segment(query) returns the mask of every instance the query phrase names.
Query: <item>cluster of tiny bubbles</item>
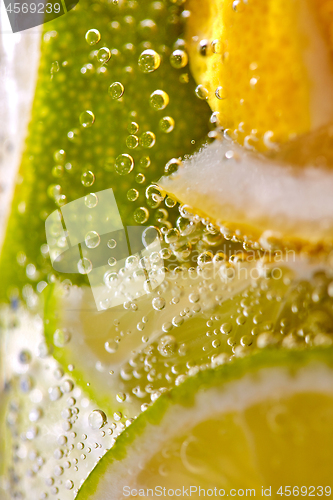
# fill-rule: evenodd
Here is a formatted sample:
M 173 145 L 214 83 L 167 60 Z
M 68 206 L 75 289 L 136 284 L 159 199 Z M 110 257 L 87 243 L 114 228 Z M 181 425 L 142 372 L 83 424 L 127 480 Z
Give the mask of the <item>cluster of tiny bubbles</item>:
M 91 29 L 86 32 L 85 37 L 86 40 L 89 45 L 95 45 L 100 41 L 101 37 L 101 36 L 100 32 L 96 29 Z
M 87 247 L 88 248 L 96 248 L 100 243 L 100 235 L 95 231 L 90 231 L 86 233 L 85 238 L 85 244 Z
M 183 50 L 178 49 L 173 51 L 170 57 L 170 62 L 173 67 L 177 69 L 180 69 L 185 67 L 188 63 L 188 57 L 187 53 Z
M 89 426 L 94 430 L 98 430 L 102 428 L 107 422 L 107 418 L 105 413 L 101 410 L 97 409 L 90 413 L 88 420 Z
M 176 172 L 182 164 L 182 161 L 178 158 L 172 158 L 172 159 L 168 161 L 164 168 L 164 172 L 168 175 L 170 175 Z
M 175 354 L 177 350 L 178 345 L 175 337 L 171 335 L 165 335 L 160 338 L 157 348 L 160 353 L 163 357 L 169 357 Z
M 161 110 L 165 109 L 169 102 L 169 96 L 165 91 L 161 90 L 155 90 L 150 96 L 150 106 L 156 110 Z
M 144 148 L 150 149 L 151 148 L 155 145 L 156 139 L 156 138 L 155 134 L 151 131 L 147 131 L 142 134 L 140 138 L 140 145 Z
M 165 133 L 169 133 L 173 131 L 174 130 L 175 122 L 173 118 L 169 116 L 164 116 L 159 122 L 159 127 L 161 131 Z
M 87 170 L 83 172 L 81 176 L 81 182 L 85 187 L 89 187 L 93 185 L 95 181 L 95 177 L 94 173 L 91 170 Z
M 149 73 L 154 71 L 158 69 L 160 65 L 161 61 L 161 58 L 159 54 L 155 51 L 151 49 L 148 49 L 143 51 L 140 55 L 138 60 L 138 64 L 140 69 L 143 73 Z
M 128 135 L 126 139 L 126 146 L 130 149 L 134 149 L 138 147 L 139 143 L 139 138 L 135 135 Z
M 198 98 L 203 100 L 207 100 L 209 94 L 207 88 L 205 87 L 201 84 L 199 84 L 195 89 L 195 93 Z
M 102 63 L 107 63 L 111 58 L 111 54 L 112 56 L 110 49 L 106 47 L 103 47 L 99 49 L 96 56 L 97 56 L 98 61 Z
M 127 154 L 121 154 L 116 158 L 115 165 L 115 170 L 117 174 L 122 175 L 126 175 L 128 174 L 133 170 L 134 166 L 134 161 L 131 155 Z
M 116 100 L 121 98 L 123 95 L 125 90 L 124 85 L 120 82 L 113 82 L 115 83 L 111 84 L 108 90 L 108 92 L 112 99 Z
M 133 216 L 135 221 L 139 224 L 143 224 L 148 221 L 149 217 L 149 212 L 147 208 L 145 207 L 138 207 L 134 212 Z
M 82 127 L 87 128 L 91 127 L 94 123 L 95 121 L 95 117 L 94 113 L 90 110 L 84 110 L 80 115 L 79 120 Z
M 98 197 L 95 193 L 91 193 L 87 195 L 86 195 L 84 200 L 85 204 L 88 208 L 93 208 L 97 206 L 98 202 Z
M 89 274 L 91 271 L 93 267 L 92 263 L 90 260 L 90 259 L 83 257 L 85 258 L 83 258 L 79 260 L 77 265 L 78 271 L 81 274 Z
M 132 202 L 136 201 L 138 199 L 139 195 L 139 191 L 137 189 L 133 188 L 132 188 L 128 190 L 127 195 L 127 199 Z

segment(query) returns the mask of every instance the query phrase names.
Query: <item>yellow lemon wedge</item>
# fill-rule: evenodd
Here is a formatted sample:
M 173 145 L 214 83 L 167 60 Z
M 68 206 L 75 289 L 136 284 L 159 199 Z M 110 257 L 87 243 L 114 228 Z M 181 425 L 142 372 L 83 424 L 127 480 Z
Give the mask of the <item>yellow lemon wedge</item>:
M 324 0 L 215 0 L 208 2 L 189 0 L 187 6 L 189 17 L 187 25 L 187 40 L 191 70 L 198 83 L 196 92 L 200 98 L 207 99 L 212 110 L 218 114 L 218 120 L 222 127 L 230 130 L 240 143 L 259 149 L 270 149 L 277 143 L 286 141 L 296 134 L 308 132 L 329 122 L 333 117 L 333 88 L 332 41 L 331 30 L 333 19 L 331 2 Z

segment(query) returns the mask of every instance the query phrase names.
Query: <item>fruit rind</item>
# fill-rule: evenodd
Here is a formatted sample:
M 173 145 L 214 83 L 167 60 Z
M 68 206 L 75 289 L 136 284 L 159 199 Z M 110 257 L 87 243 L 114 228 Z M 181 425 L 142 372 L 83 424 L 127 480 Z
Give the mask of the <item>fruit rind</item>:
M 255 383 L 260 372 L 265 373 L 266 370 L 279 369 L 285 369 L 287 377 L 295 377 L 300 370 L 310 368 L 315 371 L 321 366 L 328 369 L 331 375 L 333 364 L 333 348 L 328 349 L 314 349 L 310 352 L 301 351 L 285 352 L 274 349 L 268 352 L 256 354 L 250 357 L 210 370 L 202 371 L 194 377 L 191 377 L 178 387 L 169 392 L 162 395 L 155 403 L 136 419 L 134 424 L 120 435 L 112 449 L 102 458 L 97 467 L 93 470 L 80 490 L 78 496 L 78 500 L 89 500 L 96 493 L 99 481 L 104 475 L 109 467 L 126 458 L 127 450 L 131 450 L 136 439 L 140 437 L 149 425 L 159 426 L 169 409 L 175 405 L 186 408 L 191 408 L 194 404 L 198 392 L 202 392 L 217 388 L 221 393 L 229 383 L 236 382 L 245 377 L 249 377 Z M 326 391 L 332 392 L 331 386 L 326 384 Z

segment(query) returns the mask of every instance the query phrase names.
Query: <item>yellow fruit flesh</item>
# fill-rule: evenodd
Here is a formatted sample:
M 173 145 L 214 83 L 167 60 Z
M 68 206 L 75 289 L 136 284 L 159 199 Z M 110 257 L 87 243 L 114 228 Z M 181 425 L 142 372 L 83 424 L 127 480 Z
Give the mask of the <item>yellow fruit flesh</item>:
M 302 486 L 333 486 L 329 463 L 332 464 L 333 454 L 328 443 L 333 443 L 333 430 L 327 425 L 333 415 L 333 398 L 325 395 L 315 394 L 299 394 L 282 401 L 268 401 L 253 405 L 241 412 L 234 412 L 218 415 L 195 426 L 191 430 L 173 440 L 147 463 L 144 470 L 138 477 L 138 483 L 141 487 L 153 488 L 158 485 L 168 488 L 188 488 L 193 485 L 207 490 L 215 487 L 226 490 L 226 497 L 231 489 L 255 489 L 257 496 L 261 497 L 261 487 L 267 488 L 272 487 L 272 498 L 279 498 L 277 491 L 281 485 Z M 198 491 L 192 498 L 200 498 Z
M 326 123 L 333 118 L 333 86 L 332 63 L 327 34 L 331 26 L 328 15 L 323 15 L 328 2 L 321 2 L 322 9 L 318 15 L 317 3 L 305 0 L 288 1 L 284 0 L 253 0 L 249 2 L 232 0 L 205 2 L 190 0 L 187 7 L 191 13 L 187 27 L 187 39 L 191 68 L 198 84 L 206 88 L 211 109 L 219 113 L 219 121 L 223 128 L 231 129 L 238 141 L 248 146 L 263 149 L 271 148 L 273 143 L 286 141 L 295 134 L 305 133 Z

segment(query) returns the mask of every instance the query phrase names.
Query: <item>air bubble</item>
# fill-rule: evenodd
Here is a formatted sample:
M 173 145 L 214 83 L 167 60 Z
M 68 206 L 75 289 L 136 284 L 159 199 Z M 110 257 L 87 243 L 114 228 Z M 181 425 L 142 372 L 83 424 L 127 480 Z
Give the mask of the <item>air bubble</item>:
M 116 240 L 112 239 L 110 239 L 107 243 L 108 248 L 112 249 L 116 247 L 117 243 Z
M 166 305 L 166 302 L 164 298 L 162 297 L 154 297 L 152 301 L 152 305 L 155 310 L 160 311 L 164 309 Z
M 104 347 L 107 352 L 112 354 L 116 352 L 118 348 L 118 343 L 113 340 L 108 340 L 110 341 L 105 342 Z
M 80 114 L 80 118 L 79 119 L 82 126 L 82 127 L 87 128 L 91 127 L 94 124 L 95 120 L 95 116 L 93 112 L 89 110 L 86 110 Z
M 95 181 L 95 176 L 93 172 L 89 170 L 82 173 L 81 178 L 81 182 L 85 187 L 89 187 L 93 185 Z
M 150 131 L 147 131 L 141 135 L 140 141 L 140 145 L 145 148 L 152 148 L 155 144 L 156 138 L 154 133 Z
M 134 188 L 132 188 L 128 190 L 127 195 L 127 199 L 132 202 L 136 201 L 137 200 L 139 196 L 139 191 Z
M 165 109 L 169 102 L 169 97 L 167 93 L 165 91 L 161 90 L 155 90 L 150 96 L 150 104 L 153 108 L 157 110 L 161 110 Z
M 130 149 L 135 149 L 139 144 L 139 140 L 137 136 L 135 135 L 129 135 L 126 139 L 126 146 Z
M 173 67 L 177 69 L 179 69 L 183 68 L 187 65 L 188 61 L 188 56 L 186 52 L 178 49 L 178 50 L 173 51 L 173 52 L 170 57 L 170 62 Z
M 138 224 L 143 224 L 148 220 L 149 216 L 149 212 L 147 208 L 145 207 L 140 207 L 136 209 L 133 215 L 135 222 L 140 223 Z
M 90 231 L 86 234 L 85 239 L 85 243 L 88 249 L 89 248 L 96 248 L 100 243 L 100 238 L 99 234 L 95 231 Z
M 59 347 L 63 347 L 70 341 L 71 337 L 70 333 L 68 330 L 64 329 L 58 329 L 54 332 L 53 337 L 53 342 L 55 346 Z
M 106 424 L 107 420 L 107 418 L 105 414 L 102 410 L 95 410 L 89 415 L 88 419 L 89 425 L 92 429 L 96 430 L 100 429 Z
M 201 84 L 200 84 L 196 87 L 195 91 L 195 95 L 196 93 L 197 97 L 203 100 L 207 100 L 208 98 L 208 90 Z
M 113 257 L 110 257 L 108 260 L 108 265 L 111 267 L 115 266 L 117 263 L 117 259 Z
M 139 125 L 135 122 L 134 121 L 132 122 L 128 125 L 127 129 L 129 133 L 130 134 L 132 135 L 137 133 L 139 129 Z
M 173 118 L 169 116 L 165 116 L 160 120 L 159 125 L 160 130 L 165 133 L 169 133 L 173 131 L 175 123 L 174 119 Z
M 111 97 L 111 98 L 116 100 L 120 98 L 124 93 L 125 89 L 123 84 L 120 82 L 114 82 L 114 83 L 110 85 L 108 92 Z
M 99 62 L 104 63 L 108 62 L 109 61 L 111 57 L 111 53 L 110 49 L 106 47 L 103 47 L 99 49 L 97 53 L 97 58 Z
M 93 266 L 91 261 L 87 258 L 84 258 L 80 259 L 77 265 L 78 271 L 81 274 L 87 274 L 92 271 Z
M 168 175 L 170 175 L 176 172 L 182 163 L 181 159 L 173 158 L 165 165 L 164 172 Z
M 101 37 L 100 32 L 96 29 L 91 29 L 86 32 L 85 37 L 86 40 L 89 45 L 94 45 L 98 43 L 100 41 Z
M 216 88 L 215 92 L 215 96 L 219 99 L 221 100 L 226 98 L 225 92 L 222 86 L 220 86 Z
M 126 175 L 130 173 L 133 170 L 134 166 L 134 162 L 133 157 L 127 154 L 120 154 L 116 159 L 115 164 L 115 168 L 116 172 L 120 175 Z
M 93 208 L 97 206 L 98 202 L 98 198 L 96 194 L 92 193 L 86 195 L 84 201 L 85 201 L 85 205 L 89 208 Z
M 144 73 L 149 73 L 155 71 L 160 65 L 161 59 L 159 54 L 153 50 L 149 49 L 144 51 L 140 54 L 138 61 L 138 63 L 140 70 Z

